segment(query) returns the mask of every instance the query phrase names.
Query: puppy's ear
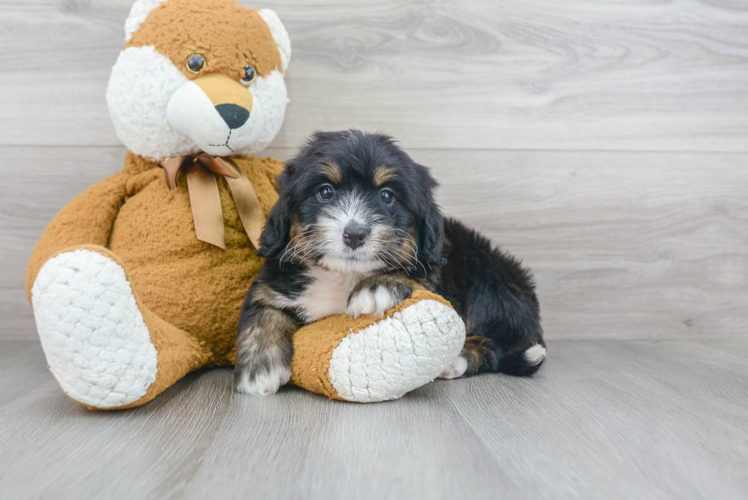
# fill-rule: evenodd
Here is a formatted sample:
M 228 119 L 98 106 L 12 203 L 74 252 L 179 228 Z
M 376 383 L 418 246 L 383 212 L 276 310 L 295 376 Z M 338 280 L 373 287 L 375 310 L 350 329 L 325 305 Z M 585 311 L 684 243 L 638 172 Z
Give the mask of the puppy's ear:
M 289 164 L 284 172 L 278 177 L 277 182 L 280 186 L 279 197 L 278 201 L 271 211 L 265 224 L 260 240 L 260 244 L 261 248 L 256 252 L 257 255 L 266 258 L 279 258 L 289 242 L 290 236 L 290 229 L 292 222 L 292 212 L 291 201 L 293 188 L 293 184 L 291 180 L 293 170 L 293 166 Z
M 419 260 L 429 265 L 441 265 L 443 261 L 442 255 L 444 240 L 444 226 L 442 213 L 434 198 L 434 191 L 439 184 L 431 176 L 428 169 L 420 165 L 415 165 L 419 181 L 416 187 L 422 195 L 420 202 L 420 217 L 418 231 Z
M 443 262 L 442 254 L 444 241 L 444 227 L 442 214 L 438 206 L 433 205 L 426 210 L 426 212 L 421 220 L 418 231 L 419 241 L 419 260 L 430 265 L 441 265 Z

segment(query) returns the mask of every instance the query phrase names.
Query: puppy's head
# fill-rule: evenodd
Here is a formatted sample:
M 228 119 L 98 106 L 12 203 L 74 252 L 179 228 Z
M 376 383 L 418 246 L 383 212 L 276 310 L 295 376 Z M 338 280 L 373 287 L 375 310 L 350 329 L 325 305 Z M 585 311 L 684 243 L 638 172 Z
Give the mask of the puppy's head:
M 440 262 L 443 240 L 443 223 L 441 213 L 434 201 L 433 192 L 437 184 L 426 167 L 417 164 L 388 137 L 353 130 L 341 132 L 318 132 L 288 165 L 279 180 L 281 187 L 279 202 L 271 212 L 262 236 L 260 255 L 280 260 L 280 264 L 289 261 L 303 262 L 346 273 L 367 273 L 379 270 L 401 269 L 424 272 L 429 266 Z

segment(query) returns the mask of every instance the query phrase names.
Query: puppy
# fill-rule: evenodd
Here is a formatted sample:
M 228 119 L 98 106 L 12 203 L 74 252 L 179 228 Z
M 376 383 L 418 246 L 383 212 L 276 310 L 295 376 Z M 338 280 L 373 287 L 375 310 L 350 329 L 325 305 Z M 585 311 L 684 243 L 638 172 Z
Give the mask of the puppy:
M 486 372 L 502 372 L 515 375 L 532 375 L 546 358 L 538 305 L 531 274 L 512 257 L 493 247 L 489 240 L 454 219 L 444 218 L 434 200 L 435 181 L 426 167 L 417 164 L 388 137 L 353 131 L 316 133 L 279 177 L 280 199 L 271 212 L 262 235 L 259 255 L 267 258 L 243 305 L 239 326 L 235 375 L 237 391 L 252 394 L 273 394 L 289 380 L 293 350 L 292 335 L 301 326 L 333 314 L 379 315 L 408 298 L 414 290 L 426 287 L 449 300 L 466 323 L 468 336 L 461 354 L 441 376 L 446 379 Z

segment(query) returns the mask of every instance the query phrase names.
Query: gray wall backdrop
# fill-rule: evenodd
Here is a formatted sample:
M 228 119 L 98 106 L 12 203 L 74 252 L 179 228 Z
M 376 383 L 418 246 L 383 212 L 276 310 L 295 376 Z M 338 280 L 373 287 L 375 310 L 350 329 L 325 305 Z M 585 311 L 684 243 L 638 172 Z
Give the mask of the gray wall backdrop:
M 264 0 L 250 5 L 276 9 L 291 35 L 294 54 L 286 77 L 291 101 L 284 127 L 267 154 L 286 159 L 312 130 L 354 128 L 392 133 L 416 160 L 431 167 L 442 185 L 438 196 L 445 212 L 463 219 L 521 258 L 535 271 L 548 339 L 639 339 L 745 337 L 748 314 L 748 4 L 744 0 L 660 1 L 599 0 L 315 1 Z M 109 72 L 123 44 L 123 25 L 132 0 L 0 0 L 0 329 L 0 338 L 35 339 L 33 318 L 23 292 L 26 265 L 33 246 L 54 214 L 78 193 L 121 168 L 124 151 L 109 120 L 104 96 Z

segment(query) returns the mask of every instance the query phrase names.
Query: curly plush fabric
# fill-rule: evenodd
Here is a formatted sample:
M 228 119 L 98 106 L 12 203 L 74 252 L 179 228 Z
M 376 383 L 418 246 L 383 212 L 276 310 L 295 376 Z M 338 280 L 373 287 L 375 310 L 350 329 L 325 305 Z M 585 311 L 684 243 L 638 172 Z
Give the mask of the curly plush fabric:
M 277 160 L 252 156 L 271 142 L 281 127 L 287 102 L 283 73 L 292 54 L 287 32 L 273 11 L 249 9 L 233 0 L 137 0 L 126 23 L 127 44 L 113 69 L 106 97 L 116 131 L 129 150 L 122 171 L 89 188 L 63 208 L 51 222 L 33 251 L 27 272 L 26 292 L 33 309 L 48 364 L 64 392 L 83 405 L 97 409 L 125 409 L 149 402 L 193 369 L 233 364 L 240 307 L 262 264 L 241 223 L 232 192 L 223 177 L 217 179 L 225 237 L 225 250 L 197 239 L 187 182 L 181 174 L 176 190 L 168 188 L 159 161 L 203 151 L 216 156 L 230 156 L 251 183 L 265 218 L 279 199 L 275 183 L 284 166 Z M 464 339 L 464 326 L 450 306 L 438 296 L 416 296 L 381 318 L 331 317 L 301 329 L 295 339 L 294 380 L 298 385 L 332 398 L 368 402 L 395 398 L 436 377 L 457 355 Z M 214 102 L 217 95 L 233 101 L 220 103 L 246 110 L 246 122 L 230 124 Z M 204 72 L 189 72 L 184 63 L 197 53 L 205 60 Z M 191 106 L 185 89 L 195 91 L 203 107 Z M 244 81 L 250 63 L 258 72 L 254 80 Z M 204 85 L 209 77 L 215 85 Z
M 164 171 L 155 163 L 128 153 L 123 171 L 91 188 L 75 199 L 56 216 L 34 250 L 27 276 L 27 291 L 31 300 L 31 288 L 42 265 L 61 250 L 88 244 L 104 246 L 120 259 L 134 288 L 145 306 L 160 318 L 189 333 L 205 346 L 211 364 L 222 365 L 231 363 L 227 357 L 233 348 L 241 304 L 254 276 L 258 273 L 262 260 L 254 254 L 254 250 L 241 224 L 230 190 L 223 179 L 219 181 L 219 190 L 223 207 L 227 250 L 223 250 L 197 240 L 186 182 L 182 175 L 178 188 L 170 192 L 164 180 Z M 234 158 L 252 183 L 266 217 L 278 198 L 274 182 L 283 167 L 281 162 L 267 158 Z
M 46 262 L 34 284 L 32 294 L 38 330 L 50 368 L 65 392 L 72 398 L 86 405 L 102 408 L 119 407 L 135 402 L 146 394 L 148 388 L 155 382 L 158 365 L 157 353 L 124 271 L 117 263 L 101 254 L 85 249 L 60 254 Z
M 431 300 L 422 300 L 363 330 L 346 336 L 333 352 L 329 371 L 331 382 L 341 399 L 358 402 L 376 402 L 395 399 L 414 389 L 434 380 L 460 352 L 465 340 L 464 324 L 453 309 L 439 301 Z
M 127 42 L 113 69 L 107 91 L 107 103 L 118 136 L 129 149 L 139 155 L 156 161 L 205 151 L 217 156 L 259 154 L 278 133 L 282 125 L 288 100 L 283 76 L 291 57 L 290 38 L 277 14 L 269 9 L 258 10 L 247 8 L 232 0 L 137 0 L 126 23 Z M 257 77 L 245 90 L 255 98 L 247 124 L 231 132 L 231 149 L 208 151 L 209 147 L 223 144 L 229 131 L 214 109 L 201 114 L 195 104 L 178 99 L 178 90 L 190 82 L 206 75 L 222 75 L 240 83 L 247 63 L 255 68 Z M 185 135 L 168 111 L 170 103 L 173 109 L 183 110 L 192 126 L 200 129 L 199 137 Z M 192 72 L 186 66 L 187 60 L 197 53 L 203 58 L 204 66 L 200 72 Z
M 331 316 L 303 328 L 294 337 L 295 354 L 292 363 L 291 383 L 334 399 L 356 402 L 375 402 L 400 398 L 404 394 L 433 380 L 457 357 L 465 341 L 465 326 L 458 314 L 445 299 L 428 291 L 417 290 L 411 298 L 386 312 L 384 317 L 362 316 L 354 319 L 346 315 Z

